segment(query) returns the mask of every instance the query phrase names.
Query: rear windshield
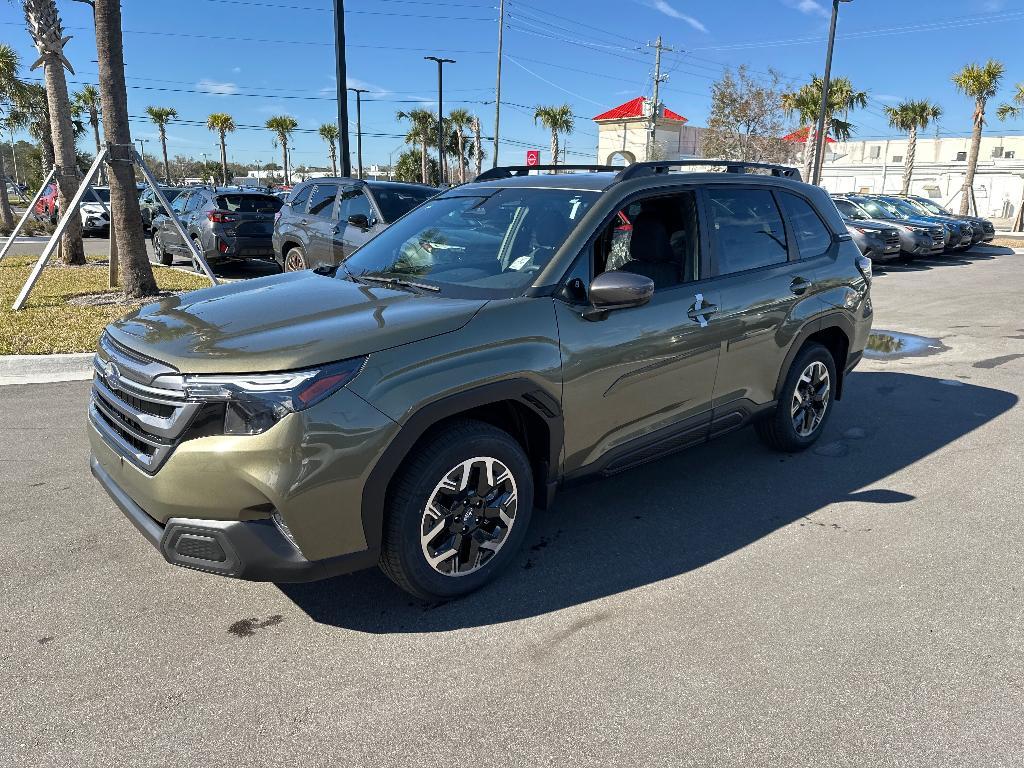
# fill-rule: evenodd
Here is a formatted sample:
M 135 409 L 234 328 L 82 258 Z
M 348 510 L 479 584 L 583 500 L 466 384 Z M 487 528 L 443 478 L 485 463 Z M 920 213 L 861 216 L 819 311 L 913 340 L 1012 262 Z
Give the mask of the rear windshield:
M 92 190 L 99 198 L 103 203 L 110 203 L 110 192 L 109 188 L 97 187 L 93 187 Z M 83 198 L 83 202 L 95 202 L 96 198 L 91 195 L 93 194 L 88 194 Z
M 267 195 L 243 194 L 225 194 L 217 196 L 216 202 L 219 209 L 235 212 L 248 213 L 276 213 L 282 206 L 283 202 L 278 198 Z
M 374 197 L 386 222 L 391 223 L 431 197 L 437 194 L 437 190 L 427 187 L 420 188 L 414 187 L 382 187 L 370 185 Z

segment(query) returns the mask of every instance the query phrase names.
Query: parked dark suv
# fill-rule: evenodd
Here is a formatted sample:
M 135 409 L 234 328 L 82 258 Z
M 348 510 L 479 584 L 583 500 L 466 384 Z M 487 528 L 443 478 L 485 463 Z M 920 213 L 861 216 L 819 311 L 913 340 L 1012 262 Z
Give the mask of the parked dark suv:
M 824 190 L 800 182 L 794 169 L 702 161 L 727 173 L 671 173 L 694 163 L 640 163 L 588 173 L 528 174 L 528 168 L 496 168 L 421 205 L 351 255 L 338 268 L 282 274 L 168 297 L 109 325 L 99 342 L 89 414 L 93 474 L 140 531 L 173 564 L 234 577 L 285 582 L 315 579 L 378 564 L 401 587 L 422 598 L 449 599 L 479 587 L 517 555 L 535 507 L 549 508 L 557 489 L 585 477 L 610 475 L 753 423 L 764 442 L 781 451 L 805 450 L 821 436 L 867 341 L 872 317 L 870 260 L 861 255 Z M 722 483 L 744 482 L 741 467 Z
M 167 211 L 163 207 L 152 188 L 147 188 L 141 195 L 139 202 L 144 231 L 149 231 L 158 215 L 167 215 Z M 169 203 L 173 204 L 174 199 L 185 190 L 179 187 L 161 187 L 160 190 Z
M 272 240 L 274 218 L 282 205 L 281 200 L 269 193 L 236 188 L 197 187 L 181 192 L 171 203 L 171 214 L 177 217 L 186 233 L 211 265 L 228 261 L 255 259 L 269 261 L 274 259 Z M 169 215 L 158 214 L 154 220 L 152 240 L 155 253 L 162 264 L 171 264 L 175 255 L 188 256 L 196 270 L 200 268 L 189 247 L 181 238 Z
M 350 178 L 321 178 L 305 182 L 292 190 L 275 223 L 273 243 L 276 258 L 283 271 L 295 271 L 339 264 L 341 260 L 410 210 L 436 194 L 439 190 L 425 185 L 382 181 L 362 181 Z

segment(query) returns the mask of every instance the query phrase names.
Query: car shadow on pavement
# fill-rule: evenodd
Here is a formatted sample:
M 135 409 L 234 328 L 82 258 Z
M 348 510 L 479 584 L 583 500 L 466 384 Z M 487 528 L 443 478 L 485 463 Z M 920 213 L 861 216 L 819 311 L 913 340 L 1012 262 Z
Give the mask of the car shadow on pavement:
M 813 516 L 830 505 L 848 502 L 888 505 L 889 514 L 900 515 L 900 505 L 914 499 L 911 488 L 885 488 L 890 476 L 946 447 L 1012 408 L 1019 398 L 1010 393 L 955 380 L 943 380 L 904 373 L 854 372 L 818 445 L 803 454 L 783 455 L 763 448 L 750 428 L 619 475 L 562 490 L 551 511 L 536 510 L 525 546 L 509 567 L 485 588 L 458 601 L 430 606 L 411 599 L 375 569 L 311 584 L 279 585 L 280 589 L 316 622 L 371 633 L 435 632 L 517 620 L 551 612 L 688 573 L 750 545 L 790 524 L 818 525 L 838 535 L 860 526 L 853 511 L 831 508 L 828 523 Z

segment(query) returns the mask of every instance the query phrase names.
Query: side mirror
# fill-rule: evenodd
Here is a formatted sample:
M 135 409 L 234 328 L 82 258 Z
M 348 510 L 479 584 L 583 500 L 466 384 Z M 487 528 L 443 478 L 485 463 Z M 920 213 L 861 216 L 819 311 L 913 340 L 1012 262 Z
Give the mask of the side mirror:
M 655 290 L 654 282 L 646 276 L 620 271 L 607 271 L 597 276 L 590 285 L 589 294 L 591 307 L 582 314 L 587 320 L 601 320 L 611 311 L 640 306 L 649 302 Z
M 371 225 L 369 219 L 365 214 L 357 213 L 358 214 L 353 214 L 348 217 L 348 223 L 363 230 L 369 229 Z

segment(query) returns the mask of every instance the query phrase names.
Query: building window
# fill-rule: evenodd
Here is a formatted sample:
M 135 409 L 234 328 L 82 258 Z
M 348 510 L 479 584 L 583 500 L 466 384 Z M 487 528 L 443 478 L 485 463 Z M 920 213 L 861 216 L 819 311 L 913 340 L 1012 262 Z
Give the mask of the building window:
M 870 159 L 879 159 L 881 151 L 881 146 L 871 146 L 869 155 Z
M 961 151 L 962 152 L 957 152 L 955 160 L 958 161 L 966 161 L 967 157 L 967 152 Z
M 903 162 L 904 158 L 902 155 L 893 155 L 892 160 L 893 163 L 899 163 Z
M 991 157 L 996 158 L 1002 158 L 1004 155 L 1004 150 L 1002 146 L 997 146 L 992 149 Z
M 1004 159 L 1014 159 L 1015 157 L 1015 151 L 1006 151 L 1003 155 Z

